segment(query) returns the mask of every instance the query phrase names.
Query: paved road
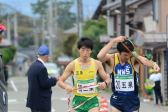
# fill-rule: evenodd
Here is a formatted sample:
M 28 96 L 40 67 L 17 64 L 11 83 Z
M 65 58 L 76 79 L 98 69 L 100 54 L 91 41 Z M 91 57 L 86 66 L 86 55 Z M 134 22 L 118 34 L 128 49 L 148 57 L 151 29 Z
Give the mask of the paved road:
M 11 77 L 13 78 L 9 79 L 8 96 L 9 97 L 8 99 L 9 107 L 8 112 L 30 112 L 30 110 L 25 106 L 26 104 L 26 100 L 28 87 L 27 82 L 27 77 Z M 67 98 L 70 96 L 66 94 L 65 91 L 57 86 L 56 86 L 52 88 L 53 93 L 52 96 L 52 112 L 67 112 Z M 69 81 L 65 82 L 70 85 L 72 85 L 68 82 Z
M 13 77 L 8 81 L 10 82 L 8 88 L 8 93 L 9 101 L 8 99 L 9 105 L 9 111 L 7 112 L 30 112 L 30 110 L 25 106 L 26 104 L 26 100 L 28 86 L 27 85 L 27 77 Z M 52 112 L 67 112 L 67 98 L 70 96 L 65 93 L 65 90 L 62 89 L 57 86 L 52 88 L 53 92 L 52 97 Z M 147 103 L 141 102 L 141 105 L 140 112 L 168 112 L 168 107 L 159 106 L 155 106 L 151 103 Z M 104 92 L 103 92 L 99 95 L 102 96 L 102 95 L 107 99 L 111 98 L 110 97 L 110 93 Z M 69 78 L 66 82 L 67 84 L 72 85 L 70 82 L 71 82 L 71 78 Z M 109 102 L 109 100 L 107 101 Z M 109 105 L 109 103 L 107 104 Z M 110 111 L 110 108 L 109 109 Z

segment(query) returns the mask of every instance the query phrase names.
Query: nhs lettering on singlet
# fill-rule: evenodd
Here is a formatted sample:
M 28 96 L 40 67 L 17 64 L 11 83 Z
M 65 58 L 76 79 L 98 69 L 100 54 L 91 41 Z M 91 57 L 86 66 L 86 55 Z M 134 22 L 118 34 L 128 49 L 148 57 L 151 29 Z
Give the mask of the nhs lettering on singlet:
M 134 91 L 134 75 L 132 73 L 132 69 L 131 65 L 127 62 L 126 61 L 125 65 L 121 66 L 121 64 L 119 63 L 116 65 L 115 70 L 116 75 L 114 75 L 115 83 L 115 90 L 118 91 L 125 91 L 129 92 L 130 91 Z

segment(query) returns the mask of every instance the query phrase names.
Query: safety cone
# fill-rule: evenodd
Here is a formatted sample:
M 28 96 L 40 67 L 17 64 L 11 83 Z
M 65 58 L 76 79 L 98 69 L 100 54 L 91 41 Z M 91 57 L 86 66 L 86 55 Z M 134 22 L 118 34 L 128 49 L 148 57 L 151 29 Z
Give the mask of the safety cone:
M 107 100 L 103 97 L 105 96 L 101 96 L 100 101 L 100 107 L 98 108 L 100 108 L 99 112 L 108 112 L 108 107 Z

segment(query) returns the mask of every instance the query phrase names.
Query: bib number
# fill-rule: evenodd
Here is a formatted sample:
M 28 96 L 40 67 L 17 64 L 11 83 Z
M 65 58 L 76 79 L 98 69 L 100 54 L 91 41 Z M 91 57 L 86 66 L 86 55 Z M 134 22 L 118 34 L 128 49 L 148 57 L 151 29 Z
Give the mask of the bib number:
M 130 91 L 134 91 L 134 76 L 132 75 L 116 75 L 114 76 L 115 80 L 115 90 L 118 91 L 125 91 L 129 92 Z
M 77 90 L 77 93 L 84 94 L 96 93 L 95 92 L 95 88 L 94 87 L 90 87 L 84 88 L 81 87 L 83 87 L 90 86 L 95 84 L 94 81 L 94 79 L 91 79 L 87 80 L 78 80 L 77 83 L 77 88 L 81 88 L 83 89 L 81 89 Z

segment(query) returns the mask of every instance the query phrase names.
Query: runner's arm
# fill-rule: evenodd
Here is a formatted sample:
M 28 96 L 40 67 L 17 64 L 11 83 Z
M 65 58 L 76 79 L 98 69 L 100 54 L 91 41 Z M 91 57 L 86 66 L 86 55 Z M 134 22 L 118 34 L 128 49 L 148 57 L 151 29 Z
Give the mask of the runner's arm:
M 112 63 L 108 63 L 110 60 L 110 56 L 108 55 L 108 51 L 113 47 L 115 43 L 122 42 L 126 39 L 127 39 L 127 37 L 122 36 L 118 37 L 110 41 L 107 45 L 102 48 L 97 56 L 97 57 L 101 62 L 105 62 L 109 65 Z
M 101 49 L 97 56 L 98 59 L 102 62 L 108 62 L 110 59 L 110 55 L 109 57 L 108 52 L 115 43 L 115 41 L 113 40 L 111 41 L 105 46 Z
M 97 70 L 99 75 L 107 84 L 108 87 L 111 83 L 110 78 L 106 73 L 104 70 L 103 66 L 102 66 L 101 62 L 97 61 L 96 60 Z
M 68 85 L 67 85 L 64 83 L 66 79 L 70 76 L 73 71 L 74 67 L 74 62 L 70 62 L 72 63 L 69 63 L 65 69 L 64 73 L 63 73 L 58 82 L 58 86 L 59 86 L 64 89 L 66 89 Z
M 151 67 L 155 70 L 153 71 L 158 73 L 160 70 L 160 68 L 157 63 L 156 63 L 151 60 L 148 60 L 147 58 L 137 55 L 134 51 L 133 53 L 137 59 L 141 62 L 142 62 L 142 64 L 146 66 Z M 134 63 L 138 62 L 137 61 L 136 58 Z

